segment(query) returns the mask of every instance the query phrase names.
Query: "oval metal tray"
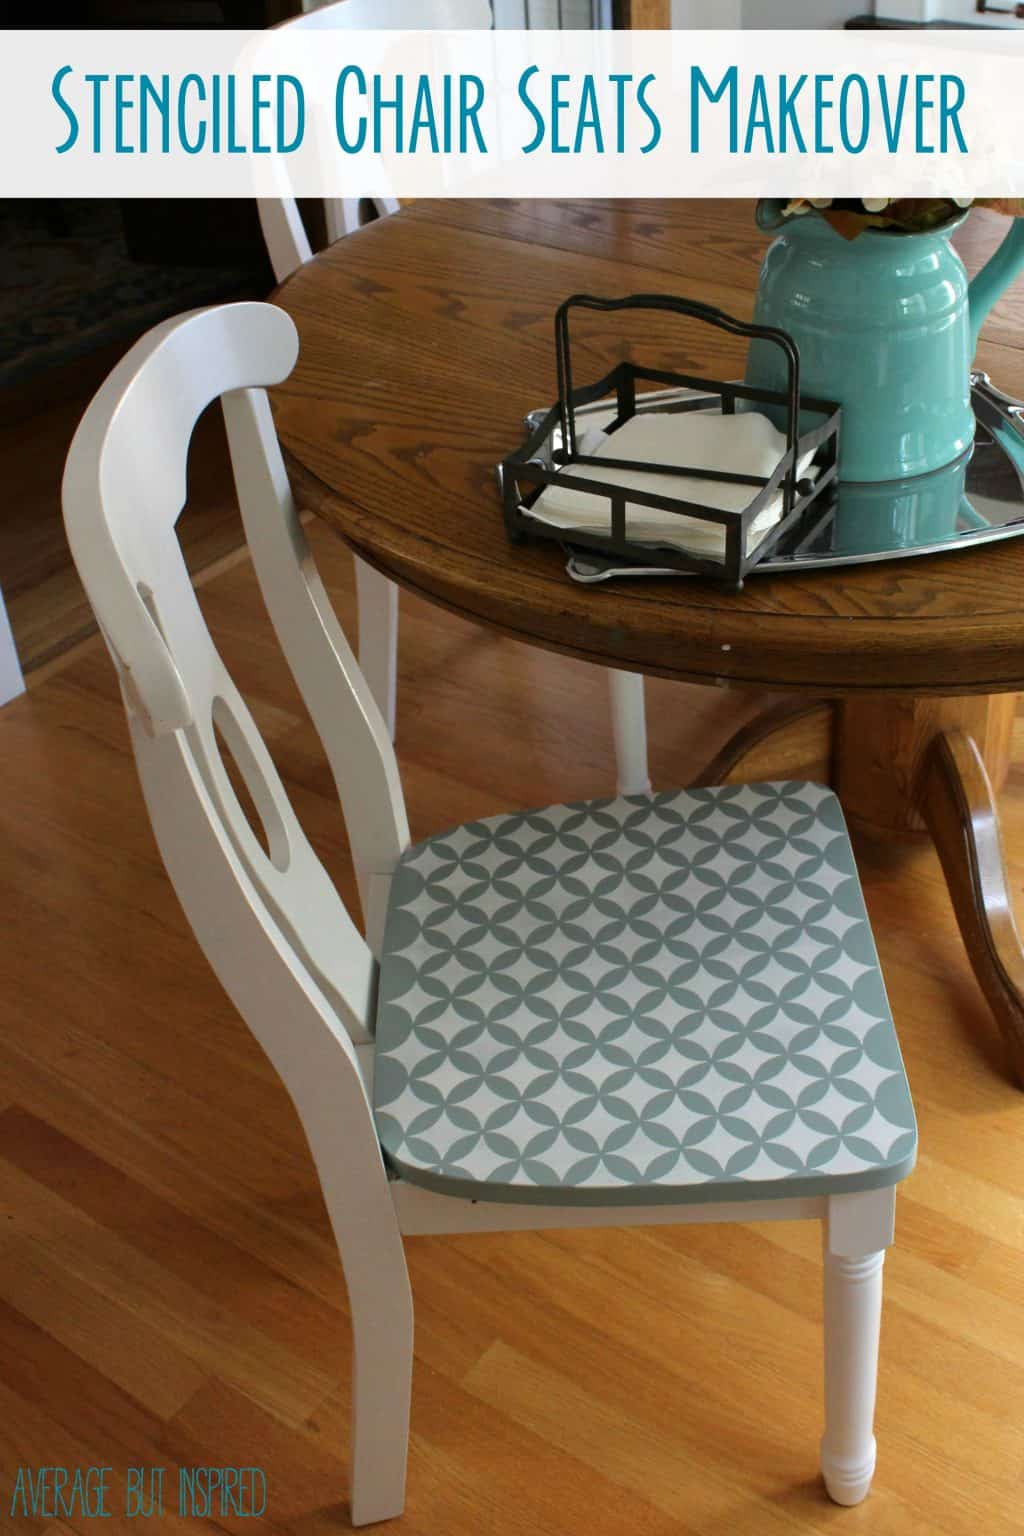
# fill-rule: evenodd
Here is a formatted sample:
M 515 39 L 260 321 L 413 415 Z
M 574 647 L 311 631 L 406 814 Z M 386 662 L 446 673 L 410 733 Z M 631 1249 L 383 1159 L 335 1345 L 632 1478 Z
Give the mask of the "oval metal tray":
M 811 534 L 800 531 L 786 537 L 749 573 L 799 571 L 910 557 L 971 547 L 1024 534 L 1024 405 L 999 391 L 984 373 L 972 374 L 972 397 L 977 423 L 976 441 L 968 454 L 938 472 L 904 481 L 879 484 L 838 484 L 824 516 L 816 520 Z M 650 563 L 629 565 L 568 546 L 568 572 L 574 580 L 590 584 L 621 576 L 679 576 L 681 572 L 657 564 L 657 551 L 652 549 Z M 614 416 L 614 407 L 602 401 L 578 411 L 579 420 L 595 426 Z M 640 397 L 668 401 L 692 392 L 668 390 Z M 528 427 L 536 424 L 544 412 L 532 412 L 527 418 Z

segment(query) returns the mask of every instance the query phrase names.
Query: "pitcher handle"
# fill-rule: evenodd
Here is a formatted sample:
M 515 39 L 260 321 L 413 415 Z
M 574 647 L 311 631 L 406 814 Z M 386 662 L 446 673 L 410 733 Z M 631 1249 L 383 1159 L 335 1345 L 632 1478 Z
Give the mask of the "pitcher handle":
M 998 249 L 971 282 L 969 292 L 971 335 L 971 357 L 975 356 L 981 329 L 990 311 L 1024 268 L 1024 214 L 1013 219 L 1009 231 Z

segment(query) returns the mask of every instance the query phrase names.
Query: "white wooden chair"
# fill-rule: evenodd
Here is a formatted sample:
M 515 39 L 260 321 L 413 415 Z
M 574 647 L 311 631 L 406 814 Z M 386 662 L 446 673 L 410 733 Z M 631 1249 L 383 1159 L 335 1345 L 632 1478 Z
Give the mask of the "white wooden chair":
M 491 25 L 490 0 L 340 0 L 318 6 L 305 1 L 305 14 L 282 24 L 287 27 L 346 29 L 485 29 Z M 398 590 L 394 583 L 355 557 L 359 621 L 359 660 L 394 738 L 397 670 Z M 650 793 L 643 676 L 608 668 L 612 728 L 619 794 Z M 277 282 L 282 282 L 313 255 L 295 198 L 276 199 L 262 199 L 257 203 L 265 240 Z M 330 243 L 360 227 L 360 199 L 344 198 L 324 201 L 327 233 Z M 399 207 L 395 198 L 373 199 L 379 214 L 393 213 Z
M 876 1454 L 872 1428 L 884 1250 L 892 1238 L 896 1186 L 916 1156 L 913 1112 L 841 811 L 825 787 L 790 783 L 598 801 L 481 821 L 411 846 L 392 741 L 320 584 L 292 499 L 264 390 L 288 376 L 298 352 L 294 324 L 279 308 L 249 302 L 195 313 L 157 327 L 131 349 L 90 404 L 69 451 L 63 496 L 69 544 L 119 675 L 144 794 L 164 862 L 200 945 L 293 1098 L 315 1161 L 346 1277 L 354 1332 L 352 1515 L 357 1524 L 397 1515 L 403 1507 L 412 1356 L 412 1308 L 401 1234 L 554 1227 L 809 1218 L 825 1232 L 825 1484 L 836 1501 L 855 1504 L 869 1488 Z M 367 930 L 365 942 L 301 830 L 264 743 L 214 647 L 182 561 L 174 526 L 185 498 L 187 445 L 197 416 L 221 396 L 241 510 L 267 608 L 329 757 L 346 818 Z M 224 765 L 216 731 L 233 755 L 264 826 L 267 852 L 246 818 Z

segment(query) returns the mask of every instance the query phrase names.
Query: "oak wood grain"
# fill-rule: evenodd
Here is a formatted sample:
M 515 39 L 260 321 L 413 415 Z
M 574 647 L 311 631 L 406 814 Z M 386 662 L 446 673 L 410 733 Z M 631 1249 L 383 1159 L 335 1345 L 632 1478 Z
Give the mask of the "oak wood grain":
M 946 731 L 933 741 L 924 770 L 921 794 L 921 810 L 942 862 L 955 912 L 976 976 L 1003 1031 L 1011 1063 L 1020 1085 L 1024 1088 L 1024 953 L 1009 887 L 994 792 L 978 743 L 963 731 Z
M 925 762 L 938 741 L 948 732 L 960 732 L 975 741 L 994 793 L 1000 791 L 1009 768 L 1016 701 L 1012 694 L 987 697 L 932 699 L 875 698 L 842 700 L 836 712 L 835 781 L 848 821 L 867 834 L 885 838 L 923 832 L 926 826 L 919 802 L 920 781 Z
M 835 706 L 829 702 L 801 699 L 782 701 L 761 711 L 753 720 L 739 730 L 699 773 L 695 784 L 712 786 L 724 783 L 749 783 L 768 780 L 804 779 L 829 784 L 833 783 L 834 733 Z
M 558 302 L 574 291 L 617 293 L 679 287 L 694 297 L 749 315 L 762 242 L 753 230 L 751 205 L 691 203 L 517 205 L 421 203 L 348 238 L 294 275 L 276 295 L 298 324 L 302 349 L 296 374 L 273 393 L 275 414 L 299 497 L 367 559 L 408 588 L 481 623 L 552 649 L 664 676 L 835 696 L 880 691 L 917 695 L 1009 692 L 1024 687 L 1024 551 L 1019 544 L 800 576 L 753 577 L 738 596 L 699 581 L 613 586 L 598 593 L 569 583 L 557 548 L 510 548 L 502 522 L 492 466 L 520 439 L 522 413 L 554 399 L 552 317 Z M 650 325 L 632 349 L 645 360 L 736 372 L 743 364 L 738 343 L 687 322 L 674 329 Z M 1006 389 L 1024 394 L 1024 357 L 1013 317 L 1002 308 L 987 332 L 978 359 Z M 621 340 L 590 327 L 579 339 L 580 377 L 621 356 Z M 993 222 L 984 224 L 969 253 L 978 262 L 991 244 Z

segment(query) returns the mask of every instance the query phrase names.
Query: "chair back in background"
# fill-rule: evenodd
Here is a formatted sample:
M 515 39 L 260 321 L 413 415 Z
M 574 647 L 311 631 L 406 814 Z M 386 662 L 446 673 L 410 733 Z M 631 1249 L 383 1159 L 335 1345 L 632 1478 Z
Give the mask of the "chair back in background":
M 306 30 L 488 30 L 492 27 L 491 0 L 334 0 L 330 3 L 317 4 L 304 0 L 303 14 L 279 25 Z M 280 199 L 259 199 L 258 210 L 264 237 L 277 282 L 281 282 L 312 257 L 312 248 L 295 198 L 284 194 Z M 325 198 L 324 211 L 328 244 L 360 227 L 360 197 Z M 398 211 L 398 201 L 391 196 L 370 199 L 381 216 Z

